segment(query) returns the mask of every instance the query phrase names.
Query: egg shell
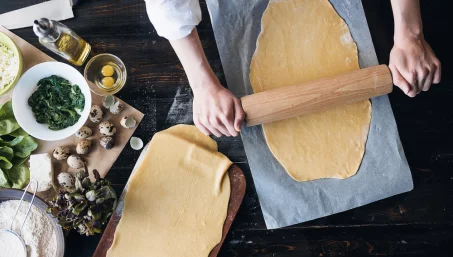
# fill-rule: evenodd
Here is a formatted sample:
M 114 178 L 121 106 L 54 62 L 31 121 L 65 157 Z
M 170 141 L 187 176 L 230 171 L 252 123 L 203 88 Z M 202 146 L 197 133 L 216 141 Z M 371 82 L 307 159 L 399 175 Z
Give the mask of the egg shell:
M 125 117 L 122 118 L 120 122 L 121 126 L 125 128 L 132 128 L 136 126 L 136 120 L 134 118 L 125 116 Z
M 106 95 L 108 96 L 104 96 L 102 100 L 103 106 L 108 109 L 109 108 L 113 105 L 115 104 L 115 97 L 111 95 Z
M 130 142 L 131 148 L 135 150 L 139 150 L 143 148 L 143 142 L 140 138 L 136 137 L 131 137 Z
M 122 109 L 123 111 L 124 106 L 122 102 L 118 101 L 116 103 L 111 106 L 110 107 L 109 109 L 112 114 L 117 114 L 121 113 Z

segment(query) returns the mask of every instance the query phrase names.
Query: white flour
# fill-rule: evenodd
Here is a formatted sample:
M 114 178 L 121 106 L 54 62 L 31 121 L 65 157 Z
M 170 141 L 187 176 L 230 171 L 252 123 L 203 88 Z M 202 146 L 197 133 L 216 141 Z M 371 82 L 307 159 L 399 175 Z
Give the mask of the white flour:
M 181 123 L 188 123 L 192 122 L 193 111 L 192 110 L 192 105 L 193 99 L 190 93 L 190 87 L 187 86 L 183 87 L 178 87 L 174 100 L 171 106 L 166 119 L 166 125 L 173 125 Z
M 0 253 L 0 257 L 26 257 L 25 250 L 21 241 L 17 236 L 12 233 L 3 231 L 4 232 L 0 231 L 0 247 L 1 251 Z
M 27 257 L 55 257 L 57 248 L 56 236 L 51 222 L 44 212 L 34 206 L 32 206 L 26 222 L 22 232 L 22 236 L 27 246 Z M 0 203 L 0 229 L 10 229 L 10 225 L 15 211 L 19 202 L 18 200 L 11 200 Z M 28 208 L 29 202 L 23 202 L 20 208 L 13 225 L 13 229 L 17 234 L 24 219 L 25 215 Z M 0 251 L 0 257 L 3 257 L 4 252 Z

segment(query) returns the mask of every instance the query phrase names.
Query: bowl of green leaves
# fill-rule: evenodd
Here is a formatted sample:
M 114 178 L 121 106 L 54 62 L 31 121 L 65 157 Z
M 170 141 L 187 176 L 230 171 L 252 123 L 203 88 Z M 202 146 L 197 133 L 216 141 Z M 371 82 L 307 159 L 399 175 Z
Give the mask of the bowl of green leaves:
M 18 82 L 13 92 L 12 101 L 14 114 L 18 123 L 27 133 L 36 138 L 47 141 L 56 141 L 69 137 L 78 131 L 85 123 L 89 115 L 91 104 L 91 93 L 88 85 L 82 74 L 70 65 L 58 62 L 46 62 L 34 66 L 24 73 Z

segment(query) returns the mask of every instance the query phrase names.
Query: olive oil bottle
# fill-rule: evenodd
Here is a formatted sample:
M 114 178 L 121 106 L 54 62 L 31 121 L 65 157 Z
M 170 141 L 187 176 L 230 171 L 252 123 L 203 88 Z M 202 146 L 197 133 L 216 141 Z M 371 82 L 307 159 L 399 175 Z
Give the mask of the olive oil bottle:
M 91 47 L 88 43 L 69 28 L 57 21 L 42 18 L 34 21 L 33 30 L 35 34 L 39 37 L 39 42 L 44 46 L 53 52 L 59 55 L 73 64 L 79 66 L 83 64 L 87 58 L 91 50 Z

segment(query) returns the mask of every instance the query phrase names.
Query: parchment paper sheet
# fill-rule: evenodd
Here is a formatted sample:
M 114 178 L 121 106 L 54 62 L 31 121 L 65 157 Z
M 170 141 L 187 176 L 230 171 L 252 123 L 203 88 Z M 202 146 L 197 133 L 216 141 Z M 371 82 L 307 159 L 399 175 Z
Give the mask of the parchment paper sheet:
M 241 134 L 267 228 L 272 229 L 288 226 L 341 212 L 408 191 L 413 189 L 412 176 L 401 144 L 392 110 L 387 95 L 372 99 L 372 117 L 365 155 L 358 173 L 354 176 L 345 180 L 333 179 L 322 179 L 306 182 L 296 182 L 286 172 L 267 147 L 261 126 L 244 127 Z M 270 0 L 206 0 L 209 10 L 216 40 L 228 86 L 238 97 L 253 93 L 249 80 L 249 67 L 256 45 L 256 41 L 261 29 L 261 17 Z M 360 0 L 330 0 L 337 12 L 346 21 L 359 50 L 359 61 L 361 69 L 378 64 L 362 5 Z
M 112 122 L 118 130 L 114 137 L 115 143 L 115 147 L 110 150 L 106 150 L 98 143 L 101 136 L 98 129 L 98 124 L 94 124 L 88 119 L 85 125 L 92 129 L 93 135 L 88 139 L 92 139 L 92 149 L 90 153 L 81 157 L 86 161 L 90 174 L 93 169 L 97 169 L 102 177 L 106 175 L 126 145 L 145 115 L 133 107 L 122 101 L 124 105 L 123 111 L 118 115 L 114 115 L 108 112 L 102 105 L 102 97 L 92 93 L 92 104 L 96 104 L 103 108 L 104 114 L 103 121 L 108 120 Z M 21 51 L 23 58 L 23 72 L 35 65 L 43 62 L 55 60 L 24 40 L 0 25 L 0 31 L 6 34 L 17 44 Z M 58 146 L 69 146 L 74 154 L 78 140 L 74 135 L 65 139 L 53 142 L 37 140 L 38 144 L 38 149 L 32 154 L 47 153 L 52 154 L 54 149 Z M 77 170 L 69 167 L 65 161 L 58 161 L 52 157 L 54 169 L 54 180 L 60 172 L 69 172 L 74 174 Z M 120 124 L 120 120 L 125 116 L 132 117 L 137 120 L 137 125 L 133 128 L 129 129 L 123 128 Z M 51 198 L 55 192 L 52 189 L 45 192 L 38 193 L 39 196 L 46 200 Z M 0 97 L 0 104 L 10 100 L 13 89 L 7 94 Z
M 60 21 L 68 19 L 75 17 L 74 16 L 70 0 L 52 0 L 50 1 L 44 2 L 29 6 L 16 10 L 6 13 L 0 14 L 0 25 L 1 25 L 10 30 L 15 29 L 29 27 L 33 26 L 33 21 L 45 17 L 49 19 L 54 20 Z

